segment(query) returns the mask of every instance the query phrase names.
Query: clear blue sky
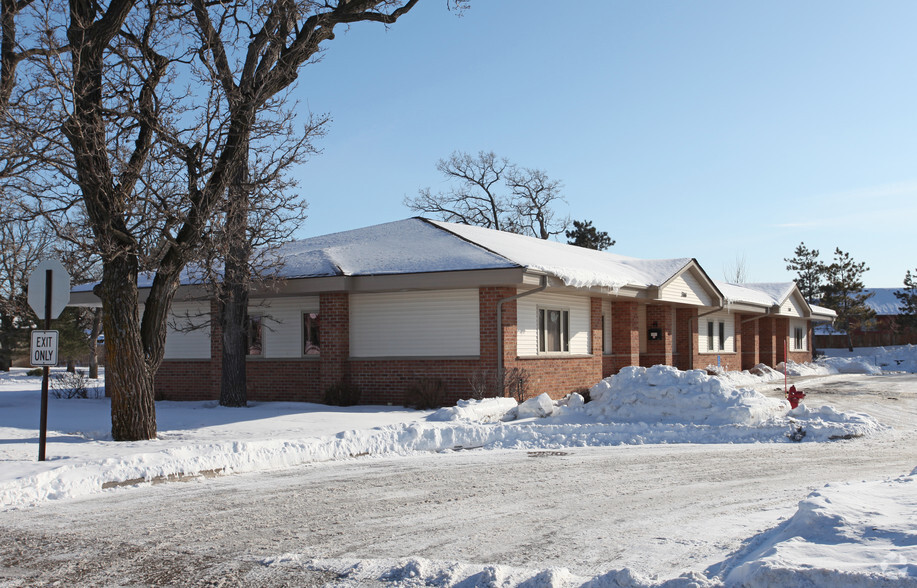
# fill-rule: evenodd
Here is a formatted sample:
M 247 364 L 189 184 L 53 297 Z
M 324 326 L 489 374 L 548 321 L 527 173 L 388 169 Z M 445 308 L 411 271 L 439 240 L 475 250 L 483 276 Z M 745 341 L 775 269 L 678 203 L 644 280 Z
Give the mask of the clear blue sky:
M 828 263 L 836 246 L 868 264 L 867 287 L 900 287 L 905 271 L 917 264 L 917 1 L 618 1 L 475 0 L 463 18 L 445 9 L 446 0 L 425 0 L 391 28 L 366 24 L 339 31 L 319 63 L 303 68 L 295 94 L 302 109 L 331 114 L 334 120 L 317 156 L 297 171 L 301 191 L 309 201 L 309 217 L 299 237 L 351 229 L 413 216 L 401 201 L 422 187 L 447 188 L 434 164 L 454 151 L 491 150 L 522 166 L 542 169 L 563 182 L 567 203 L 559 212 L 590 221 L 617 241 L 613 252 L 643 258 L 695 257 L 714 279 L 724 279 L 724 269 L 744 257 L 749 282 L 792 280 L 783 261 L 802 240 Z

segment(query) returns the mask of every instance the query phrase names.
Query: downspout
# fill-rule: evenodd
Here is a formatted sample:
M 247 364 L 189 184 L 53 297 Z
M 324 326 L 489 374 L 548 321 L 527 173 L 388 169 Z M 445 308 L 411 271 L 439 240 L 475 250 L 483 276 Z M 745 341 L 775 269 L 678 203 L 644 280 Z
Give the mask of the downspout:
M 547 276 L 543 274 L 540 278 L 540 286 L 534 289 L 498 300 L 497 305 L 497 313 L 498 359 L 498 376 L 502 383 L 504 375 L 504 369 L 503 350 L 504 348 L 502 324 L 502 307 L 505 302 L 517 300 L 517 299 L 544 291 L 547 287 Z

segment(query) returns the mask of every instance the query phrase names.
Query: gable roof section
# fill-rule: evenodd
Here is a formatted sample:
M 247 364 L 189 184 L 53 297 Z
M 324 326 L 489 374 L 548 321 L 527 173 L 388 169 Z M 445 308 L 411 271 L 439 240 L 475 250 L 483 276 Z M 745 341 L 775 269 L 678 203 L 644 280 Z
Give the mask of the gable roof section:
M 334 276 L 362 276 L 511 268 L 520 266 L 515 262 L 477 245 L 458 238 L 418 218 L 412 218 L 292 242 L 280 248 L 276 255 L 284 262 L 280 275 L 285 278 L 329 277 Z
M 691 259 L 688 263 L 651 293 L 651 296 L 657 300 L 695 304 L 706 306 L 722 306 L 725 300 L 723 293 L 695 259 Z
M 731 303 L 748 304 L 764 308 L 768 314 L 790 316 L 798 313 L 801 317 L 824 321 L 831 321 L 837 316 L 833 310 L 809 304 L 802 295 L 795 282 L 765 283 L 735 284 L 723 282 L 716 282 L 717 286 L 726 294 L 727 304 Z
M 552 275 L 558 278 L 567 286 L 579 288 L 602 287 L 614 290 L 627 286 L 644 288 L 663 284 L 692 262 L 691 258 L 656 260 L 644 260 L 537 238 L 473 226 L 430 220 L 429 223 L 506 258 L 527 269 Z

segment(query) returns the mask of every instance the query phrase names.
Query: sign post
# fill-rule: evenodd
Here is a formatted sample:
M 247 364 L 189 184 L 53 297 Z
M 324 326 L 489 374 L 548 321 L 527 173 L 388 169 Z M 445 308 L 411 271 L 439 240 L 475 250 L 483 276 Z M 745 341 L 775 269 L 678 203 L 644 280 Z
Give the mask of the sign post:
M 69 301 L 70 277 L 63 265 L 58 260 L 50 259 L 41 262 L 30 275 L 28 283 L 28 302 L 37 315 L 44 323 L 44 330 L 32 330 L 30 357 L 32 366 L 43 366 L 39 444 L 39 461 L 45 461 L 47 428 L 48 393 L 50 373 L 50 367 L 58 363 L 58 332 L 50 329 L 52 319 L 57 318 Z

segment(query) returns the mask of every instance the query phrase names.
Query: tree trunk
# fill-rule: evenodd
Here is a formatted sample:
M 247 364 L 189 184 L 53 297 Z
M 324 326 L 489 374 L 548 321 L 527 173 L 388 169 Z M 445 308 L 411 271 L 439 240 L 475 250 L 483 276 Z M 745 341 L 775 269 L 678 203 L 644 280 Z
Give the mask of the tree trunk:
M 92 310 L 93 316 L 92 325 L 89 338 L 89 379 L 98 379 L 99 368 L 98 359 L 98 339 L 102 330 L 102 310 L 97 308 Z
M 107 388 L 111 396 L 112 436 L 115 441 L 147 440 L 156 438 L 156 422 L 154 396 L 153 375 L 147 363 L 141 341 L 136 263 L 121 257 L 105 261 L 103 268 L 103 279 L 95 291 L 102 301 L 104 330 L 106 334 L 107 368 Z
M 246 359 L 247 353 L 247 322 L 250 280 L 250 250 L 248 232 L 249 199 L 248 186 L 248 145 L 246 141 L 240 151 L 242 155 L 230 186 L 225 235 L 228 241 L 226 251 L 224 276 L 221 287 L 222 365 L 220 397 L 220 406 L 242 407 L 247 405 Z

